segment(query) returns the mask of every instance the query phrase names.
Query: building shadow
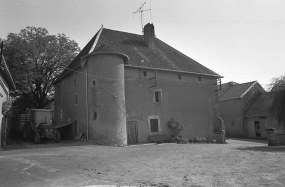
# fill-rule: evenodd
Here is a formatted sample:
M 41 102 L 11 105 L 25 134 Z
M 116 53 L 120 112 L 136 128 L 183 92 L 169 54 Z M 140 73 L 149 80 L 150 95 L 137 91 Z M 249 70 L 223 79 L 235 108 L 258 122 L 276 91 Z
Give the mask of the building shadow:
M 33 141 L 28 141 L 24 142 L 21 140 L 10 139 L 11 142 L 7 145 L 3 147 L 3 150 L 6 151 L 18 150 L 29 149 L 47 148 L 56 147 L 64 147 L 75 146 L 94 145 L 94 143 L 86 141 L 68 140 L 62 140 L 58 143 L 57 143 L 53 140 L 46 139 L 40 140 L 42 141 L 38 144 L 34 144 L 36 143 Z
M 269 146 L 265 145 L 267 146 L 254 146 L 250 147 L 236 148 L 237 150 L 246 151 L 251 151 L 266 152 L 285 152 L 285 147 L 284 145 L 280 146 Z
M 261 139 L 253 138 L 237 138 L 227 137 L 227 140 L 230 140 L 228 141 L 233 140 L 242 141 L 249 142 L 260 143 L 264 144 L 268 144 L 267 139 L 261 138 L 263 139 L 259 138 Z

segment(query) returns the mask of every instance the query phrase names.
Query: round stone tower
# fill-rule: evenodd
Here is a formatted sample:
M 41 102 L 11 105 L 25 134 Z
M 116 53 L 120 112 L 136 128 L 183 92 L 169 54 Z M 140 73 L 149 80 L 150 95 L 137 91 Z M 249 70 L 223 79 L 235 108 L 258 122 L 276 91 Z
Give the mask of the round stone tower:
M 126 117 L 125 104 L 125 93 L 124 66 L 128 61 L 128 56 L 122 53 L 103 50 L 105 51 L 95 51 L 84 57 L 86 61 L 86 66 L 88 73 L 88 100 L 89 122 L 89 140 L 95 141 L 99 143 L 107 144 L 111 144 L 127 145 Z

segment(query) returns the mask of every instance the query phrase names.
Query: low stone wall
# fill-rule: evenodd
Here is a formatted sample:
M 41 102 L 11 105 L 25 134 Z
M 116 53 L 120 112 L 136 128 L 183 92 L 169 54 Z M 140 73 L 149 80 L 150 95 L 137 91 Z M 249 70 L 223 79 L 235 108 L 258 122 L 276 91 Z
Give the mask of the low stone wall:
M 224 132 L 220 132 L 222 133 L 212 133 L 211 138 L 212 140 L 216 140 L 217 143 L 226 143 L 226 136 Z
M 285 133 L 269 133 L 267 134 L 268 146 L 272 146 L 285 145 Z

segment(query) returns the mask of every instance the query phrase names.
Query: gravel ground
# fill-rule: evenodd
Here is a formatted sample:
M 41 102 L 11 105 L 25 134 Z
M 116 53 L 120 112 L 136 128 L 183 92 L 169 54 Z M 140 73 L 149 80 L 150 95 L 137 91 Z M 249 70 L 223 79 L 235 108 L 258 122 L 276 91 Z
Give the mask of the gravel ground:
M 268 147 L 266 141 L 262 141 L 229 139 L 227 144 L 154 144 L 120 147 L 100 146 L 85 142 L 64 142 L 57 144 L 51 142 L 49 143 L 37 145 L 32 144 L 21 149 L 5 151 L 0 151 L 0 186 L 22 186 L 79 186 L 102 185 L 121 185 L 144 186 L 238 186 L 276 186 L 280 187 L 285 186 L 285 146 L 272 147 Z

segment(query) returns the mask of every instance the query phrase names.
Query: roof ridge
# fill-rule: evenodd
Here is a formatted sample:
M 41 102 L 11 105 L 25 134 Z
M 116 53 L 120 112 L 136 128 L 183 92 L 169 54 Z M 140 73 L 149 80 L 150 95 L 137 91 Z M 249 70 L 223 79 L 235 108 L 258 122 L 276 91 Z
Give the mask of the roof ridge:
M 139 34 L 127 32 L 118 30 L 111 29 L 107 28 L 103 28 L 103 30 L 110 30 L 111 31 L 125 33 L 139 36 L 144 36 Z
M 250 83 L 254 83 L 258 81 L 252 81 L 250 82 L 240 83 L 239 85 L 249 84 Z

